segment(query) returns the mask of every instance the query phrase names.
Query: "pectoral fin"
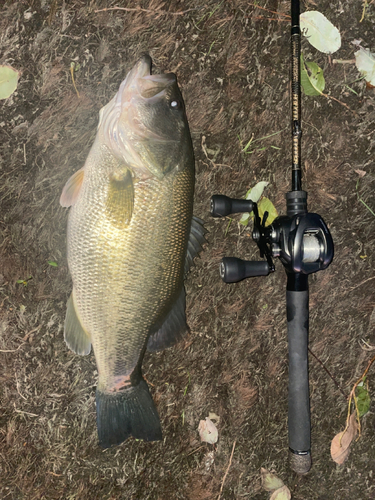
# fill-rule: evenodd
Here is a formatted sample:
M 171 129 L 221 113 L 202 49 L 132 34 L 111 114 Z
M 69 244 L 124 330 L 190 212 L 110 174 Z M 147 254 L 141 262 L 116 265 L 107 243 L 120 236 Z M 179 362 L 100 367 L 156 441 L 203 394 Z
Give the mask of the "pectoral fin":
M 84 176 L 84 171 L 82 167 L 81 169 L 76 172 L 69 178 L 64 187 L 60 199 L 60 205 L 63 207 L 69 207 L 75 204 L 77 200 L 82 184 Z
M 120 174 L 114 174 L 111 176 L 106 203 L 106 215 L 113 225 L 119 229 L 123 229 L 130 223 L 132 216 L 134 204 L 134 189 L 132 176 L 130 170 L 127 169 Z
M 77 314 L 74 302 L 73 296 L 74 290 L 68 300 L 67 305 L 67 309 L 65 321 L 64 326 L 64 339 L 66 343 L 71 350 L 77 354 L 82 355 L 86 355 L 90 353 L 91 347 L 91 342 L 90 335 L 85 331 Z

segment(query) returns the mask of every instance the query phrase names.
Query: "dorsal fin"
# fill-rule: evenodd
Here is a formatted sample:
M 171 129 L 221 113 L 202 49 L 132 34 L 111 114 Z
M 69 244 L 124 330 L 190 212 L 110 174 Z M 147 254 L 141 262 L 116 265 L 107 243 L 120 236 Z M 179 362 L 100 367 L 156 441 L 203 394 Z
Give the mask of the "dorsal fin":
M 203 248 L 203 244 L 206 243 L 205 235 L 207 231 L 204 227 L 204 221 L 197 217 L 193 216 L 191 224 L 190 234 L 189 239 L 184 271 L 186 276 L 189 271 L 193 263 L 195 257 L 201 252 Z
M 165 349 L 172 346 L 184 337 L 188 330 L 186 322 L 185 308 L 186 302 L 184 286 L 181 291 L 178 298 L 168 314 L 160 328 L 149 337 L 147 347 L 148 352 L 154 352 Z

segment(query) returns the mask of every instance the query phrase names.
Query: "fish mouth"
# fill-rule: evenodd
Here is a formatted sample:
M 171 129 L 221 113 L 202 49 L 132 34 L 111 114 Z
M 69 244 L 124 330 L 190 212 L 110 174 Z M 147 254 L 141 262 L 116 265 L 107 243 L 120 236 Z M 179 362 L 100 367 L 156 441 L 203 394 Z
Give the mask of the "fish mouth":
M 144 99 L 149 99 L 156 100 L 161 97 L 169 86 L 173 85 L 176 81 L 175 75 L 171 73 L 152 75 L 152 62 L 149 55 L 143 55 L 138 61 L 128 75 L 124 83 L 124 88 L 121 97 L 123 104 L 130 101 L 133 98 L 140 97 Z
M 169 142 L 171 139 L 157 133 L 149 128 L 142 117 L 140 110 L 143 104 L 150 107 L 162 99 L 166 94 L 170 86 L 176 83 L 176 76 L 172 73 L 152 74 L 152 61 L 150 56 L 146 54 L 141 57 L 130 72 L 123 83 L 125 88 L 119 89 L 118 96 L 121 101 L 122 118 L 119 120 L 125 119 L 135 135 L 141 140 L 147 139 L 162 142 Z
M 152 74 L 152 61 L 150 56 L 145 54 L 135 64 L 121 84 L 116 96 L 100 111 L 100 119 L 98 128 L 100 128 L 106 143 L 116 155 L 126 161 L 129 165 L 142 170 L 146 169 L 139 155 L 134 148 L 135 143 L 151 140 L 162 142 L 171 142 L 170 138 L 150 129 L 147 119 L 146 107 L 150 110 L 154 104 L 165 97 L 170 86 L 176 84 L 176 76 L 172 73 Z

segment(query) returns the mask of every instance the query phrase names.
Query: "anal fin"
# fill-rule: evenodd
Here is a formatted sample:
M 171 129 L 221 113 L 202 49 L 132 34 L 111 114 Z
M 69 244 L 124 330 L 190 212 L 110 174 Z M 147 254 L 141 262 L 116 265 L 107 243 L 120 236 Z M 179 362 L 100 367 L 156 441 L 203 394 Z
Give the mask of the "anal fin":
M 181 293 L 168 314 L 165 320 L 159 329 L 148 338 L 147 351 L 154 352 L 165 349 L 173 345 L 183 338 L 188 331 L 188 327 L 186 323 L 186 316 L 185 312 L 186 300 L 185 291 L 182 287 Z
M 64 339 L 66 343 L 71 350 L 77 354 L 82 355 L 89 355 L 91 348 L 91 342 L 90 335 L 84 330 L 77 314 L 74 302 L 73 296 L 74 290 L 68 300 L 67 305 L 67 309 L 64 326 Z

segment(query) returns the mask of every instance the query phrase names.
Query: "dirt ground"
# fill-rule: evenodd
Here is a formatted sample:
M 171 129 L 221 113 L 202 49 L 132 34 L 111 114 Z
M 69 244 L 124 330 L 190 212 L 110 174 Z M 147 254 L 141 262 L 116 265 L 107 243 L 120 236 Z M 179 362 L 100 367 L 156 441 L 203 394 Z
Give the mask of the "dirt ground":
M 345 464 L 338 467 L 330 457 L 330 441 L 345 425 L 348 393 L 375 352 L 374 248 L 375 244 L 374 160 L 375 146 L 375 96 L 352 63 L 333 63 L 333 59 L 354 60 L 355 40 L 374 51 L 375 4 L 371 1 L 361 22 L 363 1 L 305 1 L 300 11 L 315 9 L 327 16 L 342 32 L 342 48 L 331 57 L 319 53 L 303 38 L 302 49 L 306 59 L 317 62 L 324 70 L 327 97 L 303 97 L 303 187 L 308 191 L 309 210 L 318 212 L 330 226 L 335 246 L 335 258 L 328 269 L 310 277 L 310 351 L 310 369 L 313 467 L 308 475 L 299 478 L 288 466 L 287 407 L 288 362 L 286 333 L 285 274 L 280 261 L 274 274 L 227 286 L 219 279 L 218 266 L 224 255 L 258 260 L 258 250 L 251 238 L 251 228 L 238 225 L 239 216 L 217 221 L 209 216 L 209 198 L 217 192 L 241 198 L 259 180 L 271 181 L 266 193 L 281 214 L 285 212 L 284 194 L 290 189 L 291 151 L 289 81 L 290 57 L 289 1 L 263 0 L 258 7 L 246 0 L 137 1 L 28 0 L 0 2 L 0 64 L 9 64 L 22 72 L 17 91 L 0 105 L 0 495 L 2 499 L 98 499 L 207 500 L 220 499 L 267 499 L 270 495 L 261 488 L 260 467 L 265 467 L 279 476 L 290 489 L 294 500 L 375 499 L 375 420 L 373 408 L 362 420 L 362 433 Z M 119 447 L 104 451 L 98 446 L 95 416 L 96 367 L 93 355 L 79 358 L 63 342 L 63 321 L 71 284 L 66 258 L 66 226 L 68 211 L 59 206 L 60 193 L 68 177 L 82 166 L 95 136 L 99 109 L 112 98 L 129 69 L 143 51 L 151 54 L 155 72 L 176 72 L 184 97 L 196 155 L 195 214 L 206 221 L 208 243 L 187 280 L 187 317 L 191 332 L 185 341 L 164 352 L 145 356 L 143 367 L 161 418 L 164 441 L 147 443 L 130 439 Z M 197 424 L 211 412 L 219 415 L 217 445 L 200 443 Z M 368 376 L 370 393 L 374 399 L 375 373 L 372 367 Z M 76 93 L 69 70 L 73 62 L 75 66 Z M 254 141 L 245 154 L 242 150 L 252 136 Z

